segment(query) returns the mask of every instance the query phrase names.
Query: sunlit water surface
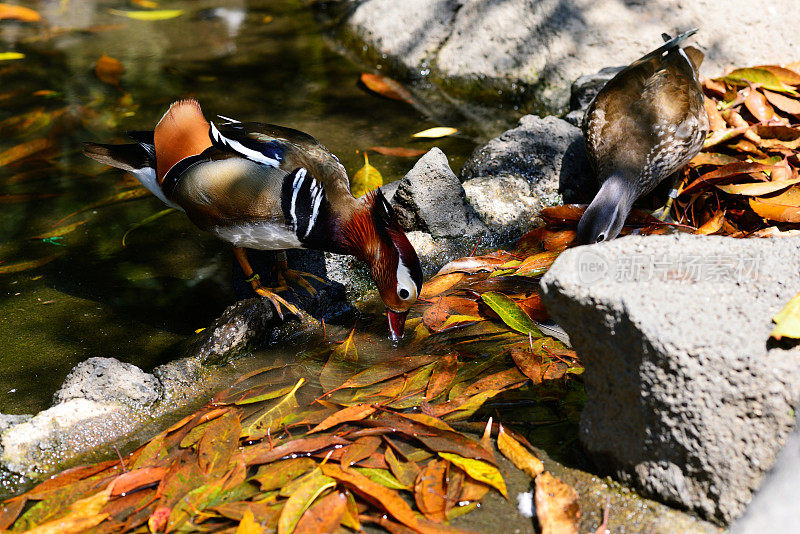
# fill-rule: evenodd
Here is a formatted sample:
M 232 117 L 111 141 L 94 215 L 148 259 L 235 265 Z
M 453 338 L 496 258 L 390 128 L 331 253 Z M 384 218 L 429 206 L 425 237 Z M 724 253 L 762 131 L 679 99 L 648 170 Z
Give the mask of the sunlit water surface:
M 87 160 L 80 153 L 82 141 L 123 142 L 125 130 L 152 128 L 173 100 L 190 96 L 199 99 L 208 118 L 218 115 L 286 125 L 311 133 L 340 157 L 351 176 L 363 163 L 362 151 L 370 146 L 441 147 L 457 171 L 475 145 L 472 140 L 458 137 L 422 142 L 411 140 L 411 133 L 436 125 L 409 105 L 368 94 L 357 86 L 360 68 L 330 49 L 311 13 L 297 1 L 161 2 L 160 8 L 185 10 L 181 16 L 169 20 L 138 21 L 108 11 L 142 8 L 120 1 L 71 1 L 28 2 L 43 15 L 43 23 L 0 22 L 0 51 L 24 52 L 24 59 L 0 61 L 0 313 L 0 413 L 33 413 L 50 405 L 52 395 L 74 365 L 92 356 L 113 357 L 149 369 L 182 354 L 182 344 L 195 330 L 207 326 L 233 299 L 231 280 L 232 258 L 228 246 L 199 231 L 177 212 L 130 231 L 123 247 L 122 238 L 135 224 L 165 208 L 153 196 L 116 204 L 102 201 L 138 186 L 130 177 Z M 371 154 L 370 160 L 388 180 L 401 178 L 416 160 Z M 93 66 L 103 53 L 120 61 L 125 70 L 117 87 L 98 79 Z M 292 347 L 278 357 L 292 358 L 299 348 Z M 26 149 L 32 155 L 16 159 Z

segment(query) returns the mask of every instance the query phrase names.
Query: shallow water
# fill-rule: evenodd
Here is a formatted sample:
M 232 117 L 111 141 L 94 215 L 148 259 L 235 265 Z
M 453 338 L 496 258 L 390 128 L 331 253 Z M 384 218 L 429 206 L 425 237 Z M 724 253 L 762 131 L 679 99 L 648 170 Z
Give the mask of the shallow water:
M 330 49 L 311 13 L 298 1 L 168 2 L 159 8 L 185 10 L 181 17 L 157 21 L 139 21 L 112 14 L 109 9 L 142 9 L 130 2 L 60 1 L 26 3 L 41 13 L 45 22 L 34 24 L 0 21 L 0 51 L 24 52 L 25 59 L 0 62 L 0 154 L 19 146 L 41 148 L 31 156 L 0 167 L 0 269 L 17 271 L 0 275 L 0 413 L 32 413 L 49 406 L 52 395 L 74 364 L 93 356 L 114 357 L 149 369 L 179 355 L 184 340 L 219 314 L 234 299 L 230 281 L 232 260 L 228 246 L 195 229 L 181 214 L 172 213 L 129 233 L 123 248 L 122 236 L 136 223 L 165 208 L 153 196 L 75 212 L 136 186 L 123 172 L 105 168 L 80 156 L 81 141 L 122 142 L 124 130 L 151 128 L 175 98 L 197 97 L 210 119 L 216 114 L 289 126 L 311 133 L 338 155 L 351 175 L 364 163 L 360 151 L 374 145 L 426 148 L 438 146 L 449 156 L 456 171 L 475 145 L 473 140 L 457 137 L 428 142 L 411 141 L 411 133 L 436 125 L 409 105 L 368 94 L 356 85 L 361 68 Z M 370 160 L 388 180 L 402 177 L 416 160 L 371 154 Z M 94 63 L 103 54 L 119 59 L 125 70 L 117 87 L 99 80 L 94 71 Z M 48 239 L 41 234 L 78 223 L 73 231 Z M 18 263 L 33 261 L 44 264 L 24 269 Z

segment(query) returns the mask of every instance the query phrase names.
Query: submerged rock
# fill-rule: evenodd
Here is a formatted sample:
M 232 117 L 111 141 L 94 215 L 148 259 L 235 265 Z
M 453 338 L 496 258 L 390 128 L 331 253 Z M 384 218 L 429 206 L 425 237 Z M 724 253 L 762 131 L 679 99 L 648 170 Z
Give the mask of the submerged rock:
M 161 385 L 156 377 L 143 371 L 134 365 L 110 358 L 93 357 L 77 365 L 67 376 L 62 386 L 54 395 L 54 403 L 58 404 L 72 399 L 79 398 L 103 402 L 115 402 L 140 406 L 147 406 L 158 400 L 162 392 Z
M 793 413 L 800 401 L 800 347 L 787 348 L 769 341 L 773 317 L 800 288 L 800 239 L 755 240 L 679 235 L 671 236 L 628 237 L 564 252 L 542 280 L 543 299 L 550 313 L 566 331 L 586 367 L 585 382 L 588 399 L 581 417 L 581 441 L 599 468 L 668 503 L 694 510 L 706 517 L 728 523 L 741 514 L 795 422 Z
M 529 114 L 521 118 L 518 126 L 477 148 L 462 168 L 460 176 L 468 201 L 492 233 L 506 238 L 517 237 L 530 229 L 539 210 L 543 207 L 560 203 L 563 199 L 569 202 L 576 200 L 577 191 L 585 192 L 592 175 L 580 130 L 561 119 L 553 117 L 541 118 Z

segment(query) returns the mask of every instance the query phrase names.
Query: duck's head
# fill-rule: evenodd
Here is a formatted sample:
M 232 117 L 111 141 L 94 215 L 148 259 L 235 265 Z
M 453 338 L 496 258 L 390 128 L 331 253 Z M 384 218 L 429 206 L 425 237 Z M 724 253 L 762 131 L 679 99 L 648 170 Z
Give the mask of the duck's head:
M 398 341 L 403 334 L 406 317 L 411 306 L 415 303 L 422 288 L 422 268 L 416 252 L 402 228 L 393 209 L 380 190 L 376 190 L 362 197 L 363 206 L 350 221 L 346 231 L 353 236 L 359 250 L 356 254 L 369 265 L 371 276 L 387 309 L 390 334 L 393 340 Z

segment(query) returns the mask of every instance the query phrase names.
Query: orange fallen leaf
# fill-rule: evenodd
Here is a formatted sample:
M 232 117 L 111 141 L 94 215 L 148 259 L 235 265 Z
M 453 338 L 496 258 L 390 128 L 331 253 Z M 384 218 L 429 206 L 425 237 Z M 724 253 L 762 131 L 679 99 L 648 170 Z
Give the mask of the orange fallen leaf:
M 16 20 L 24 22 L 35 22 L 41 20 L 40 14 L 36 10 L 21 6 L 1 3 L 0 6 L 0 20 L 8 19 L 12 20 Z
M 774 110 L 769 104 L 765 96 L 753 87 L 752 86 L 749 90 L 744 103 L 747 108 L 759 122 L 766 122 L 772 119 L 775 115 Z
M 694 233 L 700 235 L 708 235 L 713 234 L 717 232 L 722 228 L 724 219 L 725 212 L 724 210 L 720 210 L 705 223 L 697 229 Z
M 119 85 L 120 78 L 124 71 L 124 68 L 119 60 L 104 54 L 97 60 L 95 67 L 95 72 L 100 80 L 106 83 L 117 86 Z
M 398 82 L 390 78 L 376 74 L 366 73 L 362 73 L 360 80 L 369 90 L 387 98 L 406 102 L 410 104 L 414 103 L 413 95 Z
M 398 157 L 416 157 L 424 154 L 428 151 L 420 149 L 413 149 L 401 147 L 370 146 L 369 149 L 383 155 Z
M 543 472 L 535 478 L 535 502 L 537 517 L 542 530 L 542 534 L 577 534 L 579 530 L 579 522 L 581 514 L 579 505 L 577 492 L 570 486 L 547 472 Z

